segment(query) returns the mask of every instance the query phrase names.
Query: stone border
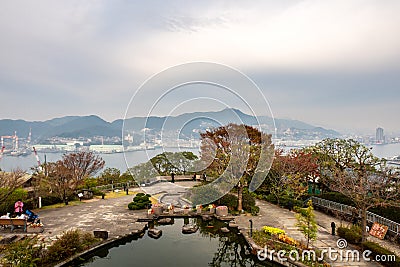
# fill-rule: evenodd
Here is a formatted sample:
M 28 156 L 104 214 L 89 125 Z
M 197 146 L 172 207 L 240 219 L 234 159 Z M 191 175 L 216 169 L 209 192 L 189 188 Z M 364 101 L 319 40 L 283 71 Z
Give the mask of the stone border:
M 145 225 L 143 225 L 142 229 L 139 229 L 135 230 L 129 234 L 128 234 L 105 241 L 103 241 L 99 244 L 89 249 L 75 255 L 61 262 L 56 265 L 53 266 L 58 267 L 64 267 L 71 266 L 70 264 L 76 262 L 79 258 L 83 258 L 87 259 L 100 249 L 114 247 L 117 243 L 121 243 L 125 242 L 126 243 L 141 238 L 144 234 L 148 226 L 146 223 Z

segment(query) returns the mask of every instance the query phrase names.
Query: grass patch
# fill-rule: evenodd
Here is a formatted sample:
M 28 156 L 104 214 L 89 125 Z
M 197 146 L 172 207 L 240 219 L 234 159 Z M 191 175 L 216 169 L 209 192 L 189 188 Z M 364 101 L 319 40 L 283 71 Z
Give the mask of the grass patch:
M 107 192 L 105 195 L 106 200 L 108 198 L 118 198 L 126 196 L 126 192 L 124 191 L 115 192 L 111 191 L 112 192 Z M 129 193 L 133 194 L 130 192 L 129 192 Z
M 122 197 L 127 196 L 125 191 L 122 190 L 117 192 L 112 191 L 108 192 L 105 193 L 105 197 L 106 199 L 109 198 L 118 198 Z M 129 191 L 129 195 L 134 195 L 142 191 L 138 191 L 134 190 L 136 191 Z M 99 196 L 94 197 L 100 199 L 103 197 Z
M 42 208 L 38 210 L 44 210 L 48 209 L 61 208 L 68 206 L 75 206 L 80 205 L 85 202 L 82 202 L 78 200 L 76 201 L 68 201 L 69 205 L 65 205 L 64 203 L 59 203 L 46 206 L 42 206 Z M 37 209 L 36 210 L 37 212 Z

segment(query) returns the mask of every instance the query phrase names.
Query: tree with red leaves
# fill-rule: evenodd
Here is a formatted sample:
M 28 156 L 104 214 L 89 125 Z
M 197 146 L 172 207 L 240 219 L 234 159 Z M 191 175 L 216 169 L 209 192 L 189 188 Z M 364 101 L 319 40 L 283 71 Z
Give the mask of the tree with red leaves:
M 273 161 L 274 151 L 274 147 L 271 141 L 271 135 L 266 134 L 253 127 L 245 125 L 229 124 L 224 126 L 201 133 L 201 160 L 206 167 L 208 175 L 215 178 L 223 178 L 224 183 L 220 183 L 221 190 L 227 193 L 230 189 L 229 185 L 235 185 L 238 189 L 238 210 L 242 211 L 242 198 L 243 188 L 248 186 L 252 192 L 260 185 L 267 174 Z
M 49 189 L 64 201 L 67 206 L 68 204 L 68 196 L 70 196 L 83 181 L 83 179 L 95 174 L 104 167 L 105 163 L 102 158 L 92 152 L 86 152 L 81 152 L 64 154 L 62 159 L 55 162 L 46 164 L 47 175 L 45 178 L 45 183 Z
M 314 183 L 318 176 L 318 165 L 316 159 L 312 153 L 305 150 L 296 150 L 294 149 L 286 153 L 281 149 L 275 150 L 275 158 L 267 178 L 264 182 L 260 191 L 269 193 L 273 195 L 279 205 L 281 195 L 289 195 L 295 199 L 299 198 L 306 193 L 308 184 L 311 179 Z

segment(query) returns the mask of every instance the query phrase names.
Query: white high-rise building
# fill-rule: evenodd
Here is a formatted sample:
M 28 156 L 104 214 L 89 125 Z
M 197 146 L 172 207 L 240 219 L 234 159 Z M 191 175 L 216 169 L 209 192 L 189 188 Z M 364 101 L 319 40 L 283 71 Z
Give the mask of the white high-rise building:
M 377 144 L 381 144 L 385 143 L 384 130 L 383 128 L 379 127 L 376 130 L 376 140 L 375 140 Z

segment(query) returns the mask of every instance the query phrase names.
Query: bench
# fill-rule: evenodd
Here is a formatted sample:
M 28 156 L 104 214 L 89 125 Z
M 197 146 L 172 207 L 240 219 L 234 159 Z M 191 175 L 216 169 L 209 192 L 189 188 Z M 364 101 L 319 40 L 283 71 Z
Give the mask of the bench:
M 23 231 L 26 232 L 27 230 L 27 221 L 26 219 L 10 218 L 0 218 L 0 226 L 11 226 L 11 230 L 12 232 L 15 228 L 15 226 L 23 226 Z

